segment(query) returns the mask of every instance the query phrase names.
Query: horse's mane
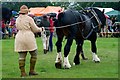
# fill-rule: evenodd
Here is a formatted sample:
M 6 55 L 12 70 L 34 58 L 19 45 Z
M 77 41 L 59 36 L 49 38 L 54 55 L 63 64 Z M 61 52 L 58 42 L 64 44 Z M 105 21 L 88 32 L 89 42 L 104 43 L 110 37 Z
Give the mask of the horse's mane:
M 102 25 L 103 25 L 107 24 L 105 23 L 106 21 L 105 14 L 104 16 L 104 11 L 101 11 L 95 7 L 92 8 L 97 12 L 95 13 L 101 14 L 97 16 L 100 18 L 100 19 L 102 23 Z

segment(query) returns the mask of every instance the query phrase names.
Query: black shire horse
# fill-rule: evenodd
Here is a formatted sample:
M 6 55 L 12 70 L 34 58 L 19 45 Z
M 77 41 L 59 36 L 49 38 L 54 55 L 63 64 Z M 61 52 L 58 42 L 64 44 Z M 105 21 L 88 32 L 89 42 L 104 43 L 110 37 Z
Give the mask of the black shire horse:
M 2 10 L 2 18 L 0 19 L 4 20 L 5 24 L 8 20 L 8 24 L 10 21 L 11 16 L 12 18 L 12 10 L 9 9 L 5 7 L 1 7 L 0 10 L 1 12 Z
M 82 45 L 83 47 L 84 40 L 90 40 L 91 42 L 91 47 L 93 58 L 94 61 L 96 62 L 100 62 L 100 60 L 97 55 L 96 53 L 97 53 L 96 43 L 97 37 L 97 32 L 99 32 L 100 28 L 101 25 L 105 25 L 106 19 L 103 12 L 102 12 L 96 8 L 85 8 L 85 9 L 81 11 L 71 10 L 70 9 L 65 11 L 66 12 L 63 12 L 58 15 L 58 19 L 56 20 L 54 24 L 55 24 L 57 37 L 58 39 L 56 43 L 57 50 L 57 54 L 55 64 L 56 68 L 61 68 L 62 66 L 62 53 L 61 55 L 62 42 L 65 35 L 67 40 L 65 47 L 64 48 L 64 54 L 63 67 L 66 68 L 70 68 L 71 66 L 68 59 L 68 55 L 70 51 L 71 46 L 73 41 L 73 39 L 75 39 L 77 46 L 76 50 L 76 54 L 74 58 L 74 64 L 76 65 L 80 64 L 80 60 L 79 55 L 81 52 L 84 59 L 85 59 L 83 52 Z

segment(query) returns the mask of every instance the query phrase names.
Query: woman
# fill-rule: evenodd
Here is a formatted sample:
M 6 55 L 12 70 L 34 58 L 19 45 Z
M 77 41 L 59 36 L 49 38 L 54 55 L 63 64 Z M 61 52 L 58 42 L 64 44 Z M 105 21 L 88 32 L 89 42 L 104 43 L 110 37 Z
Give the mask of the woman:
M 40 32 L 44 31 L 44 30 L 43 26 L 42 28 L 37 27 L 33 19 L 30 17 L 28 15 L 29 10 L 27 6 L 25 5 L 23 5 L 20 7 L 19 16 L 16 20 L 16 27 L 18 31 L 18 32 L 15 37 L 15 51 L 19 53 L 19 66 L 21 73 L 21 77 L 27 76 L 25 70 L 25 63 L 27 52 L 29 52 L 31 56 L 30 61 L 30 68 L 29 75 L 37 75 L 39 74 L 34 71 L 34 70 L 37 58 L 37 46 L 34 34 L 34 32 Z
M 49 19 L 50 25 L 50 32 L 49 45 L 49 51 L 51 51 L 52 53 L 53 49 L 53 44 L 52 39 L 54 31 L 54 26 L 53 17 L 51 15 Z

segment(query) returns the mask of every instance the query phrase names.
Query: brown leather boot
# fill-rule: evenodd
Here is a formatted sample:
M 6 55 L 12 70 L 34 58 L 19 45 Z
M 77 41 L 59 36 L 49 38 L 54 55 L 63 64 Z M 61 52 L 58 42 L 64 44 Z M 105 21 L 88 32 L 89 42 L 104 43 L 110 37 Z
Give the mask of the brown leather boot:
M 37 74 L 34 70 L 33 72 L 29 72 L 30 77 L 31 76 L 34 75 L 38 75 L 38 72 Z
M 34 75 L 38 75 L 39 74 L 34 71 L 34 70 L 37 58 L 38 57 L 31 57 L 30 62 L 30 70 L 29 74 L 30 76 Z
M 25 71 L 25 67 L 24 69 L 25 65 L 25 59 L 20 59 L 19 62 L 19 68 L 21 72 L 21 77 L 23 77 L 27 76 L 26 72 Z
M 27 75 L 25 72 L 21 72 L 21 77 L 26 77 Z

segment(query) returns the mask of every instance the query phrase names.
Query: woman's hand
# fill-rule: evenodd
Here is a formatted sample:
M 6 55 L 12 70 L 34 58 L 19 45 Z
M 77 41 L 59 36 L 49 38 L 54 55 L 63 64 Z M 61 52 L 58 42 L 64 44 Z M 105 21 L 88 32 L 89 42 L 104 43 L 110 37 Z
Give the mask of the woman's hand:
M 45 28 L 44 27 L 40 27 L 42 28 L 42 32 L 45 32 Z

